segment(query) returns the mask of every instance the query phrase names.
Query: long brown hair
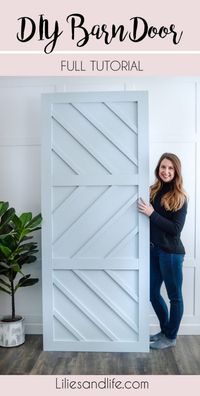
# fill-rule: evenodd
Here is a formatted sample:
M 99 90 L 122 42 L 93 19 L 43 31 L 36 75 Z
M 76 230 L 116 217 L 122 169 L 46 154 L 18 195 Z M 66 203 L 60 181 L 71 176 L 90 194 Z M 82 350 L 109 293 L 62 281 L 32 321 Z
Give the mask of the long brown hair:
M 150 201 L 153 202 L 158 191 L 162 188 L 163 182 L 160 178 L 159 174 L 159 170 L 161 162 L 165 159 L 167 159 L 171 161 L 174 167 L 175 174 L 172 183 L 172 187 L 170 191 L 163 195 L 161 201 L 161 205 L 168 211 L 176 211 L 180 209 L 183 205 L 186 199 L 187 199 L 187 195 L 183 188 L 183 182 L 181 170 L 181 162 L 179 158 L 175 154 L 169 153 L 164 153 L 160 158 L 156 167 L 155 170 L 156 181 L 150 188 Z

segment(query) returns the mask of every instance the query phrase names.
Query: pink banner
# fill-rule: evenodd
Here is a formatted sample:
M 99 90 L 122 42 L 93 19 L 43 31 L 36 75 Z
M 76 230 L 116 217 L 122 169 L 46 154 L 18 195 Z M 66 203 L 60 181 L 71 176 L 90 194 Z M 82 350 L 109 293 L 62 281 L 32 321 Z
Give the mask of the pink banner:
M 141 395 L 154 396 L 165 396 L 177 394 L 177 395 L 186 396 L 192 392 L 193 396 L 199 396 L 200 380 L 199 376 L 104 376 L 97 376 L 12 376 L 12 381 L 10 376 L 1 377 L 1 386 L 6 392 L 7 396 L 17 395 L 26 396 L 33 396 L 36 394 L 46 395 L 51 396 L 67 394 L 71 396 L 102 394 L 111 395 L 132 395 L 134 392 Z
M 81 51 L 104 51 L 108 54 L 120 51 L 168 51 L 180 53 L 184 51 L 200 51 L 199 28 L 199 0 L 192 0 L 187 3 L 170 0 L 162 3 L 158 0 L 134 2 L 129 0 L 117 4 L 113 1 L 101 0 L 101 2 L 92 2 L 88 0 L 60 1 L 56 3 L 51 3 L 46 0 L 42 2 L 36 1 L 31 3 L 23 0 L 14 3 L 8 0 L 4 5 L 1 15 L 0 36 L 0 54 L 5 56 L 9 52 L 16 53 L 23 52 L 29 56 L 28 51 L 36 51 L 40 54 L 51 54 L 60 51 L 76 51 L 79 55 Z M 30 60 L 29 71 L 34 74 L 35 69 Z M 40 57 L 40 64 L 43 69 L 44 58 Z M 53 58 L 49 58 L 48 63 L 54 62 Z
M 10 55 L 0 55 L 1 63 L 1 75 L 18 76 L 38 75 L 45 76 L 106 76 L 136 76 L 141 77 L 145 75 L 175 75 L 179 76 L 188 75 L 199 75 L 200 69 L 200 55 L 195 54 L 193 55 L 161 54 L 163 55 L 154 54 L 150 55 L 130 54 L 119 55 L 115 54 L 110 55 L 106 54 L 101 55 L 97 54 L 87 55 L 66 54 L 59 55 L 55 54 L 51 55 L 36 55 L 32 54 L 26 55 Z

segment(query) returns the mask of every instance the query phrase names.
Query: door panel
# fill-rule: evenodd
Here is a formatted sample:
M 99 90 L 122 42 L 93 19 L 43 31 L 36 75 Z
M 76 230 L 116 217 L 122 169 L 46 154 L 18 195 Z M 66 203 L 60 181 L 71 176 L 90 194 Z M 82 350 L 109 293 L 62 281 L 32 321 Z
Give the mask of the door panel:
M 137 212 L 137 200 L 140 195 L 148 201 L 148 145 L 147 122 L 147 95 L 143 92 L 97 92 L 95 93 L 76 93 L 44 95 L 43 102 L 44 126 L 42 159 L 43 265 L 43 306 L 44 328 L 44 349 L 49 350 L 113 351 L 148 351 L 148 269 L 149 249 L 148 220 Z

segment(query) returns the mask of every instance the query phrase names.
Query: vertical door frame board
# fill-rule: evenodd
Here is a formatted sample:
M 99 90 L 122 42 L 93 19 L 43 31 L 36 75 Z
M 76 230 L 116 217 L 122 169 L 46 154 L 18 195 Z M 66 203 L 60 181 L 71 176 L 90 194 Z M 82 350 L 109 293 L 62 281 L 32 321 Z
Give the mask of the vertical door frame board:
M 139 337 L 146 341 L 146 349 L 149 350 L 149 328 L 143 324 L 149 319 L 149 248 L 150 244 L 149 235 L 149 219 L 144 215 L 139 213 L 139 220 L 138 224 L 139 228 L 139 305 L 142 298 L 145 302 L 143 309 L 139 308 Z M 138 197 L 142 197 L 145 201 L 145 202 L 149 202 L 149 149 L 148 126 L 148 97 L 146 91 L 145 93 L 140 91 L 138 94 L 138 162 L 139 175 L 138 188 Z M 144 142 L 148 148 L 148 155 L 146 155 L 147 150 L 144 150 Z M 146 285 L 146 288 L 141 288 L 143 281 Z M 140 231 L 141 229 L 146 231 L 141 233 Z M 143 290 L 143 295 L 141 295 L 141 290 Z M 148 245 L 147 249 L 143 248 Z M 142 183 L 139 181 L 142 180 Z

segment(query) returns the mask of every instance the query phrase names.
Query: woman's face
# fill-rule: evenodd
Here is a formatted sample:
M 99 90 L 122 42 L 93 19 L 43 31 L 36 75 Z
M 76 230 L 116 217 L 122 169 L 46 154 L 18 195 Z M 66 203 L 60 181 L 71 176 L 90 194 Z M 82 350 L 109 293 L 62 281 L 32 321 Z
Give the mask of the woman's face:
M 164 182 L 171 182 L 174 178 L 175 174 L 175 170 L 172 162 L 169 160 L 165 158 L 161 161 L 159 169 L 159 175 L 160 179 Z

